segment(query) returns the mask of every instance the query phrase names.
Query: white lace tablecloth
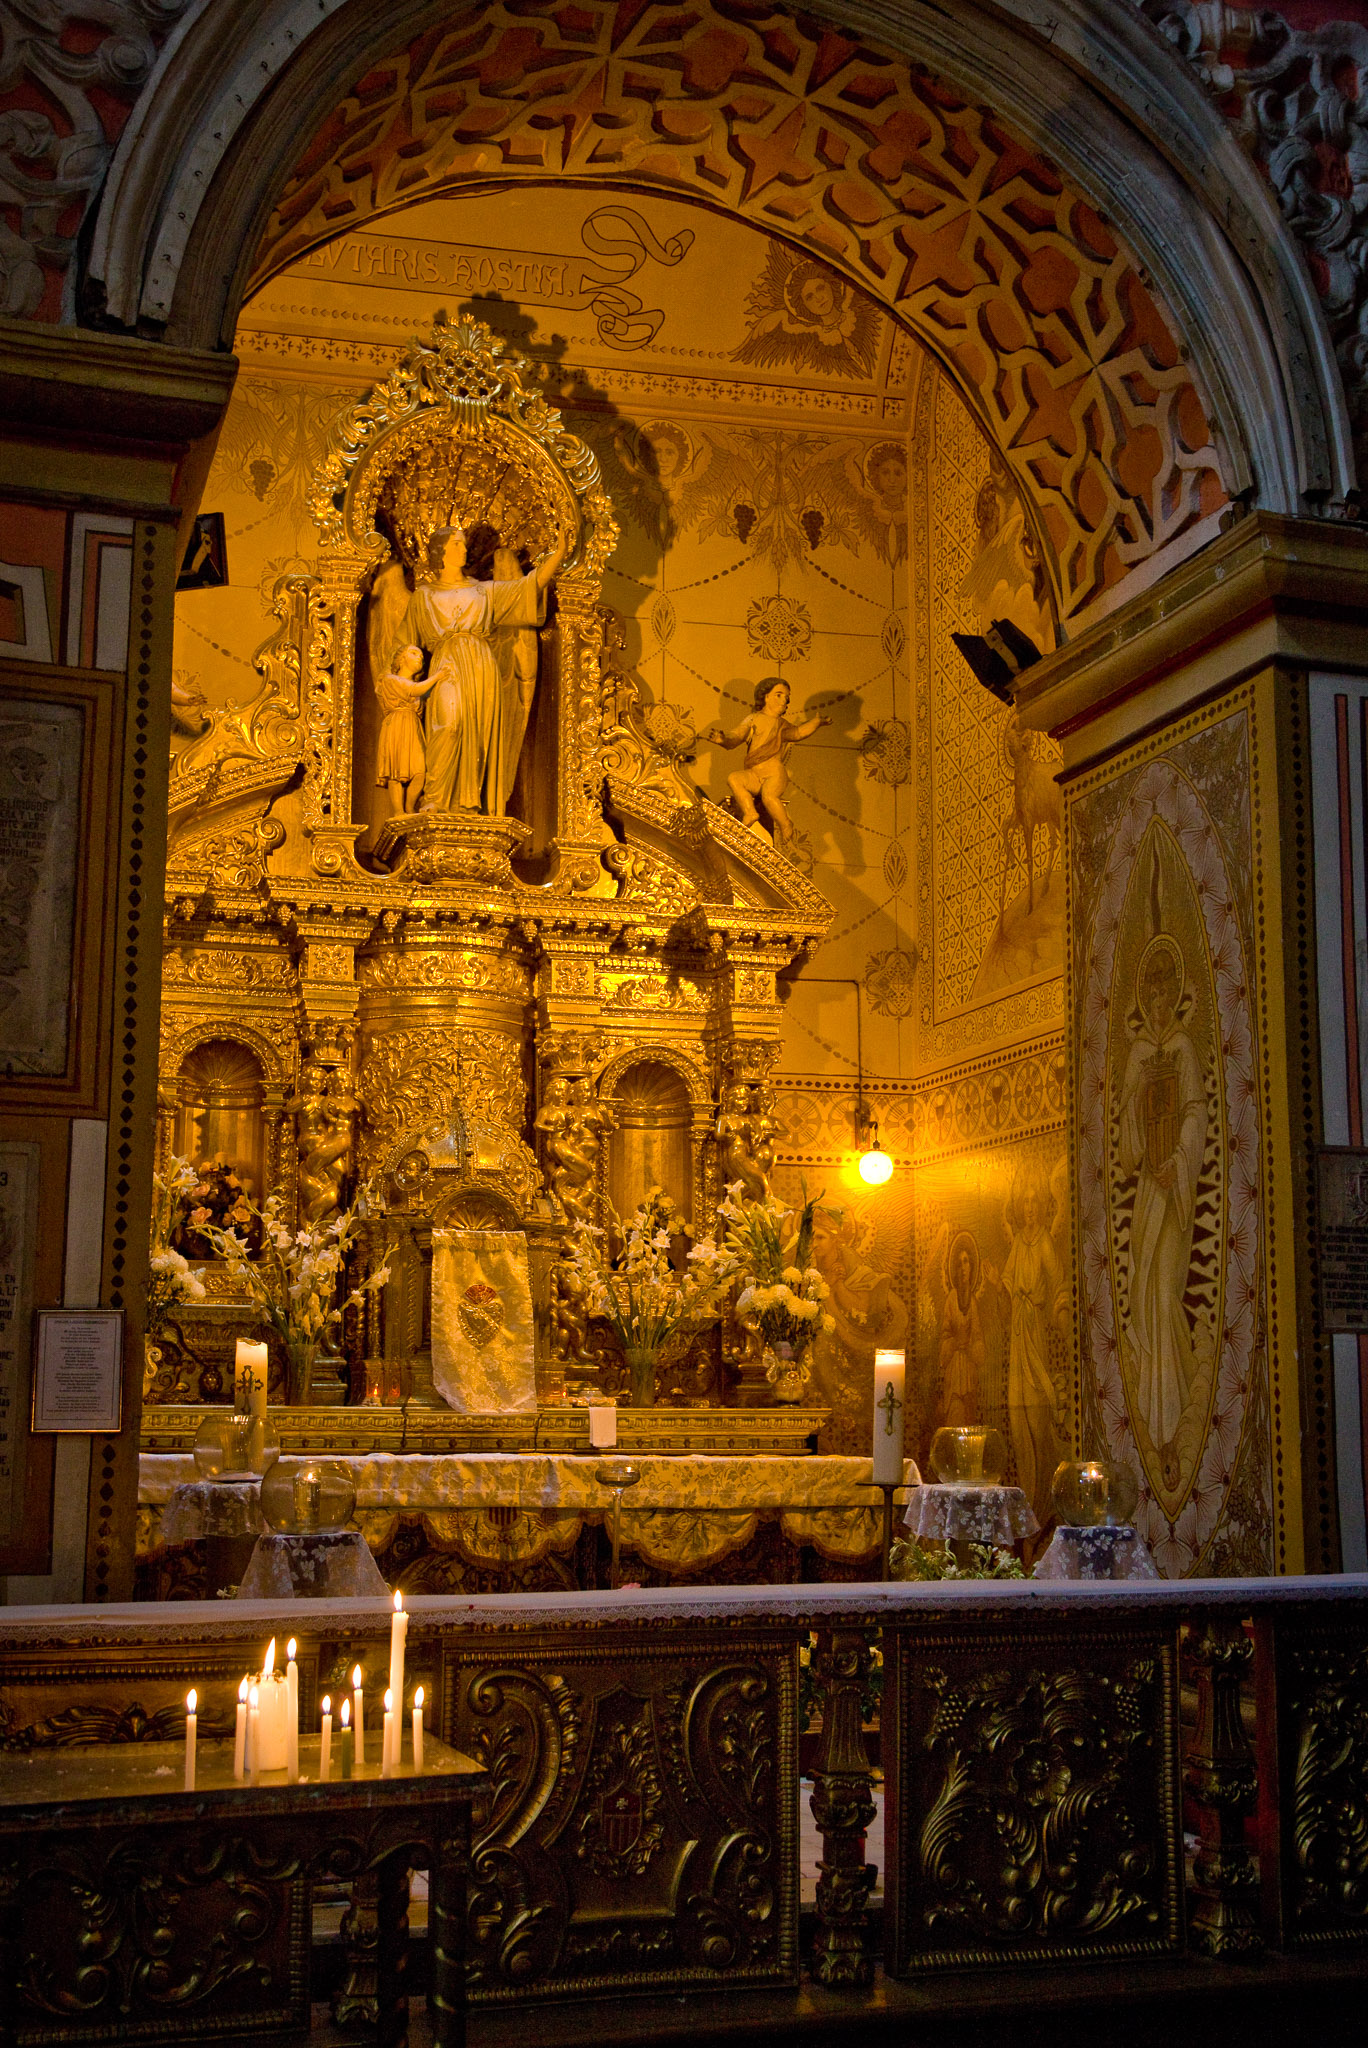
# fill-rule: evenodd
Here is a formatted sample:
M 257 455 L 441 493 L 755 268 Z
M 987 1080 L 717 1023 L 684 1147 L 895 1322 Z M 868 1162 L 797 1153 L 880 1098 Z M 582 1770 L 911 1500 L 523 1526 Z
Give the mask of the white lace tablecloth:
M 240 1599 L 384 1597 L 388 1590 L 368 1547 L 358 1530 L 304 1534 L 265 1534 L 259 1538 L 236 1595 Z
M 551 1549 L 561 1554 L 572 1548 L 584 1523 L 610 1515 L 613 1495 L 594 1476 L 602 1462 L 633 1463 L 642 1478 L 623 1497 L 622 1540 L 648 1562 L 677 1571 L 706 1568 L 749 1543 L 762 1515 L 776 1515 L 788 1542 L 811 1545 L 830 1559 L 857 1560 L 877 1552 L 883 1495 L 872 1483 L 870 1458 L 845 1457 L 629 1456 L 609 1450 L 584 1456 L 544 1453 L 338 1456 L 357 1490 L 355 1522 L 377 1554 L 390 1541 L 401 1514 L 420 1514 L 430 1542 L 457 1548 L 479 1561 L 528 1563 Z M 162 1519 L 164 1505 L 194 1472 L 190 1453 L 143 1453 L 140 1462 L 139 1520 L 142 1551 L 168 1540 Z M 904 1471 L 909 1488 L 917 1485 L 917 1468 L 909 1460 Z M 516 1509 L 515 1526 L 489 1510 Z
M 184 1543 L 217 1536 L 232 1537 L 263 1534 L 267 1526 L 260 1508 L 260 1480 L 236 1481 L 194 1479 L 175 1485 L 166 1498 L 161 1517 L 161 1541 L 168 1543 Z
M 974 1542 L 992 1546 L 1008 1546 L 1039 1531 L 1038 1521 L 1024 1492 L 1019 1487 L 956 1485 L 926 1483 L 909 1492 L 904 1521 L 918 1538 Z
M 1141 1535 L 1131 1526 L 1082 1527 L 1062 1525 L 1057 1528 L 1049 1546 L 1034 1567 L 1033 1578 L 1049 1580 L 1156 1580 L 1161 1576 Z

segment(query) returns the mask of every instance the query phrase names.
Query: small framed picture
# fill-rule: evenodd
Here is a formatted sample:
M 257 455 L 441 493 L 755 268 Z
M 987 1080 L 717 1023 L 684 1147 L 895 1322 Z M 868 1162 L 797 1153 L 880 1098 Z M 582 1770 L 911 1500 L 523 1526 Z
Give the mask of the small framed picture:
M 32 1428 L 35 1433 L 116 1434 L 121 1426 L 122 1314 L 104 1310 L 44 1309 L 36 1312 L 37 1335 Z

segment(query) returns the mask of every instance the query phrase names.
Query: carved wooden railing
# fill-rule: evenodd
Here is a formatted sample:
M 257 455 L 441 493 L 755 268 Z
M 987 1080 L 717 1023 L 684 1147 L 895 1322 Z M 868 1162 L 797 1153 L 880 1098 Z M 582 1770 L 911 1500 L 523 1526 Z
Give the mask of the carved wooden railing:
M 1029 1964 L 1039 1972 L 1096 1962 L 1353 1950 L 1368 1934 L 1368 1579 L 1049 1589 L 999 1584 L 692 1589 L 661 1593 L 413 1601 L 408 1674 L 438 1700 L 439 1731 L 485 1763 L 492 1787 L 478 1825 L 470 1891 L 469 1984 L 474 2004 L 726 1986 L 793 1990 L 800 1981 L 798 1655 L 810 1639 L 819 1720 L 810 1805 L 822 1842 L 815 1904 L 802 1946 L 811 1983 L 858 1996 L 879 1967 L 891 1978 Z M 296 1636 L 305 1715 L 361 1661 L 377 1694 L 387 1668 L 387 1629 L 380 1606 L 304 1603 L 248 1612 L 226 1604 L 0 1613 L 0 1746 L 11 1750 L 172 1735 L 188 1685 L 200 1688 L 201 1736 L 230 1725 L 239 1674 L 271 1633 Z M 879 1780 L 862 1714 L 874 1644 L 883 1650 L 884 1911 L 870 1908 L 876 1873 L 866 1846 Z

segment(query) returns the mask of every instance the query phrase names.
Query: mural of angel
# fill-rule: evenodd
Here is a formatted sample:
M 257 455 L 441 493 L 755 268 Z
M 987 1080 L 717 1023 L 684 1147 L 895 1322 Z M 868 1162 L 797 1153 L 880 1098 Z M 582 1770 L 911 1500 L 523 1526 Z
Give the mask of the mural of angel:
M 814 716 L 797 725 L 789 724 L 786 717 L 791 695 L 789 685 L 780 677 L 770 676 L 755 685 L 754 709 L 731 734 L 714 723 L 698 737 L 729 750 L 745 745 L 747 750 L 744 766 L 727 778 L 742 823 L 763 832 L 764 825 L 756 806 L 757 798 L 770 821 L 772 835 L 785 843 L 793 837 L 794 826 L 782 799 L 789 781 L 786 763 L 792 743 L 806 739 L 831 722 L 823 716 Z
M 391 670 L 375 677 L 375 693 L 385 715 L 379 733 L 376 766 L 376 785 L 387 788 L 395 815 L 416 810 L 425 783 L 425 748 L 418 706 L 432 686 L 432 679 L 418 680 L 424 657 L 421 647 L 411 646 L 399 650 Z
M 763 367 L 782 367 L 853 378 L 870 376 L 876 359 L 879 317 L 872 304 L 832 270 L 776 241 L 769 245 L 764 269 L 747 298 L 748 331 L 745 339 L 731 354 L 735 362 Z
M 1192 1262 L 1197 1188 L 1206 1143 L 1209 1105 L 1200 1059 L 1181 1018 L 1186 976 L 1181 946 L 1171 934 L 1158 930 L 1141 953 L 1135 989 L 1139 1016 L 1120 1091 L 1118 1148 L 1123 1171 L 1136 1176 L 1127 1272 L 1128 1316 L 1121 1335 L 1135 1378 L 1137 1411 L 1165 1468 L 1178 1466 L 1173 1442 L 1199 1373 L 1185 1299 Z
M 964 1427 L 982 1423 L 982 1379 L 988 1357 L 981 1305 L 987 1277 L 974 1233 L 961 1229 L 951 1240 L 948 1225 L 942 1224 L 930 1256 L 929 1279 L 939 1318 L 938 1358 L 939 1382 L 935 1427 Z
M 1049 1197 L 1033 1176 L 1017 1186 L 1005 1212 L 1011 1246 L 1000 1277 L 986 1267 L 985 1278 L 999 1286 L 1009 1322 L 1007 1398 L 1010 1431 L 1018 1482 L 1042 1523 L 1050 1519 L 1050 1483 L 1063 1452 L 1055 1426 L 1055 1390 L 1049 1364 L 1049 1334 L 1067 1335 L 1069 1293 L 1061 1254 L 1049 1227 Z
M 410 597 L 399 562 L 388 564 L 375 579 L 370 604 L 370 650 L 373 675 L 388 674 L 398 648 L 412 642 L 432 655 L 426 711 L 426 778 L 421 808 L 438 811 L 468 809 L 502 817 L 516 770 L 526 719 L 519 728 L 500 675 L 493 636 L 500 627 L 534 628 L 543 621 L 545 591 L 570 552 L 572 536 L 567 532 L 532 571 L 510 580 L 480 580 L 467 573 L 467 534 L 460 526 L 443 526 L 429 536 L 425 566 Z
M 876 1348 L 904 1344 L 908 1323 L 907 1307 L 893 1288 L 891 1269 L 897 1258 L 897 1228 L 885 1212 L 879 1220 L 819 1207 L 814 1211 L 812 1260 L 831 1290 L 824 1306 L 835 1322 L 833 1334 L 819 1337 L 813 1351 L 812 1398 L 831 1409 L 831 1419 L 820 1439 L 822 1448 L 837 1454 L 868 1454 L 873 1414 L 873 1367 Z

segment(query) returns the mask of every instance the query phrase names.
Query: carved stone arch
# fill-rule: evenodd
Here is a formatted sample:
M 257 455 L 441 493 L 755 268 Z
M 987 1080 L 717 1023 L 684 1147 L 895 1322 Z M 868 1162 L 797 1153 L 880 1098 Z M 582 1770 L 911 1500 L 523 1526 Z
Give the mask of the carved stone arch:
M 373 11 L 360 0 L 325 0 L 307 21 L 298 0 L 268 0 L 246 36 L 231 0 L 207 0 L 167 54 L 128 127 L 93 234 L 88 284 L 116 325 L 161 324 L 177 343 L 226 346 L 259 244 L 269 264 L 420 195 L 498 179 L 571 176 L 661 192 L 682 190 L 804 244 L 904 318 L 971 391 L 1050 529 L 1062 613 L 1070 617 L 1199 545 L 1226 490 L 1287 513 L 1354 485 L 1346 409 L 1324 318 L 1299 253 L 1258 173 L 1165 41 L 1129 10 L 1061 0 L 1045 34 L 1012 9 L 845 0 L 830 31 L 815 10 L 764 18 L 717 0 L 678 18 L 648 4 L 624 27 L 608 0 L 593 0 L 567 28 L 551 2 L 467 8 L 410 0 L 388 11 L 389 52 L 376 52 Z M 970 258 L 984 238 L 1016 244 L 1006 285 L 940 270 Z M 422 105 L 437 97 L 443 117 L 425 141 Z M 392 87 L 346 98 L 363 73 Z M 244 251 L 236 271 L 225 274 L 223 249 Z

